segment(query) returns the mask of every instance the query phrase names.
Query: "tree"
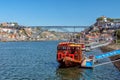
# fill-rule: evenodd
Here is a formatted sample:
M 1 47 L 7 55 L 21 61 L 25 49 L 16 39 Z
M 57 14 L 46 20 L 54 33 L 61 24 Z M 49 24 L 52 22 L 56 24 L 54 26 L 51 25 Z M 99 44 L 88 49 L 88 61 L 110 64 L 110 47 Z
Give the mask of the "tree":
M 115 31 L 114 34 L 116 44 L 119 43 L 120 43 L 120 30 L 119 29 Z
M 115 34 L 117 37 L 117 39 L 120 39 L 120 30 L 116 30 L 115 33 Z
M 79 39 L 81 35 L 81 33 L 80 33 L 76 35 L 76 38 Z
M 13 23 L 17 28 L 19 26 L 17 22 L 13 22 Z
M 113 22 L 113 19 L 111 18 L 107 18 L 108 21 Z
M 98 21 L 103 21 L 105 17 L 101 16 L 103 17 L 99 17 L 95 20 Z M 107 18 L 107 21 L 113 22 L 113 19 L 111 18 Z
M 95 20 L 97 21 L 103 21 L 105 19 L 102 17 L 100 17 Z

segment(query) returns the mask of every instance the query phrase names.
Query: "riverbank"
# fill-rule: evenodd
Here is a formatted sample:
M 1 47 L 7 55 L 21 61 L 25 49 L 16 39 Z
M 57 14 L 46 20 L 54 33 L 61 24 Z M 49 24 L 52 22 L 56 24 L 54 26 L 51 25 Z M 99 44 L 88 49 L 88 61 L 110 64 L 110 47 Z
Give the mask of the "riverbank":
M 115 50 L 120 49 L 120 44 L 109 44 L 109 45 L 101 47 L 102 52 L 105 52 L 103 53 L 108 52 Z M 118 55 L 110 57 L 111 61 L 113 61 L 119 59 L 120 59 L 120 55 Z M 113 63 L 118 69 L 120 72 L 120 61 L 115 62 Z

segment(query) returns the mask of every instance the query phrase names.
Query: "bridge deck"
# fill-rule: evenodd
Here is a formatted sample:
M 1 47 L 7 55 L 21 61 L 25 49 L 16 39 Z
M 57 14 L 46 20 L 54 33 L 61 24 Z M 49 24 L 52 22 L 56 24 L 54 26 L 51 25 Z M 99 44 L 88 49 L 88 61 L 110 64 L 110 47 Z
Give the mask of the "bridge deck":
M 30 26 L 32 27 L 36 27 L 49 28 L 88 28 L 90 26 Z

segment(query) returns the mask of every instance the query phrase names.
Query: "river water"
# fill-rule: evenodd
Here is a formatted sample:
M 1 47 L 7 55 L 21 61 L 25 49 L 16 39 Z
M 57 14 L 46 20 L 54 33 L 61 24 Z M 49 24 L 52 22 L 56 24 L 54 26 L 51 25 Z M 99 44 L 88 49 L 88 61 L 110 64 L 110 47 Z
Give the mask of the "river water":
M 77 67 L 71 68 L 59 68 L 59 65 L 56 60 L 56 47 L 59 42 L 59 41 L 45 41 L 41 42 L 1 42 L 0 45 L 0 80 L 120 80 L 120 73 L 116 67 L 111 63 L 106 65 L 99 66 L 92 69 L 85 69 Z M 93 54 L 100 54 L 101 52 L 99 49 L 95 49 L 91 52 L 87 52 L 86 55 Z M 109 59 L 104 59 L 103 61 L 109 61 Z M 100 61 L 101 63 L 102 61 L 102 60 Z

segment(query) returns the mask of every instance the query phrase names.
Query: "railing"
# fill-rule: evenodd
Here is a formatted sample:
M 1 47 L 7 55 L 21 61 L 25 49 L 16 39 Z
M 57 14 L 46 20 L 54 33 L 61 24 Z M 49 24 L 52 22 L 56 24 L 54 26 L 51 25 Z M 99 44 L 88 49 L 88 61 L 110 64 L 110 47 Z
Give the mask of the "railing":
M 120 50 L 113 50 L 115 51 L 108 52 L 100 55 L 96 55 L 95 58 L 95 60 L 106 58 L 113 56 L 118 55 L 120 54 Z

